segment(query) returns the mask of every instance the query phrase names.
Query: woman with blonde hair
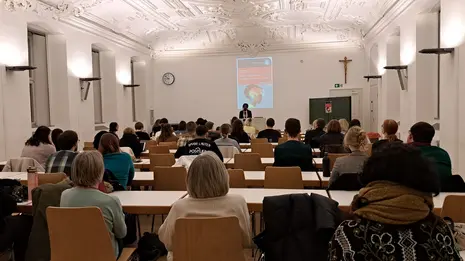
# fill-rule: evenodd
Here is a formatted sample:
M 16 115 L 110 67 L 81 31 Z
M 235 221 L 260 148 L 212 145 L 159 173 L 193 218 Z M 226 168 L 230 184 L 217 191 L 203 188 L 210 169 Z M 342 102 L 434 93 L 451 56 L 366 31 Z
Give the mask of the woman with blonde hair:
M 170 253 L 173 249 L 173 241 L 175 230 L 176 219 L 190 216 L 223 217 L 233 216 L 238 218 L 242 234 L 242 239 L 243 247 L 246 248 L 251 245 L 251 229 L 248 209 L 245 200 L 242 196 L 232 194 L 228 194 L 229 190 L 229 175 L 223 163 L 214 152 L 208 152 L 203 153 L 193 160 L 189 168 L 186 183 L 189 196 L 179 200 L 174 203 L 165 221 L 161 226 L 159 230 L 160 239 L 165 245 Z M 172 260 L 171 253 L 168 256 L 168 260 Z
M 382 128 L 382 132 L 384 136 L 384 139 L 374 142 L 372 146 L 372 151 L 377 151 L 382 149 L 382 147 L 392 142 L 397 142 L 402 143 L 403 141 L 397 138 L 396 134 L 398 130 L 398 125 L 396 121 L 391 119 L 386 119 L 383 123 Z
M 350 124 L 349 123 L 345 118 L 341 118 L 343 119 L 339 119 L 339 123 L 341 127 L 341 133 L 345 135 L 349 129 Z
M 350 128 L 345 136 L 344 141 L 344 145 L 350 149 L 351 154 L 347 156 L 337 158 L 335 162 L 332 170 L 330 179 L 329 183 L 332 183 L 343 174 L 361 173 L 363 169 L 365 163 L 368 158 L 367 154 L 364 152 L 366 148 L 367 142 L 367 136 L 365 131 L 357 126 L 353 126 L 355 127 Z

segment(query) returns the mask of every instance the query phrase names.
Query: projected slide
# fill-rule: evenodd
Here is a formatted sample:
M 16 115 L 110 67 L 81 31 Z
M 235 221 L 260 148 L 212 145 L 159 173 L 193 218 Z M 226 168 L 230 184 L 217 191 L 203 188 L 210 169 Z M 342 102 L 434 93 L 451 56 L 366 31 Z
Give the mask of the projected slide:
M 273 108 L 273 84 L 272 61 L 272 57 L 262 57 L 260 58 L 237 58 L 237 103 L 238 109 L 242 109 L 243 103 L 248 103 L 250 108 Z

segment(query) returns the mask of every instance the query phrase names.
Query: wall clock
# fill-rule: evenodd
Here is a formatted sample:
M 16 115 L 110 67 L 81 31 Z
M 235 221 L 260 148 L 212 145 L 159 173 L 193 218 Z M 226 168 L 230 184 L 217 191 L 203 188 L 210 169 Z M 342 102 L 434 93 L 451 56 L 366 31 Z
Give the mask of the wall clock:
M 162 80 L 165 85 L 172 85 L 175 81 L 175 77 L 172 73 L 168 72 L 163 75 Z

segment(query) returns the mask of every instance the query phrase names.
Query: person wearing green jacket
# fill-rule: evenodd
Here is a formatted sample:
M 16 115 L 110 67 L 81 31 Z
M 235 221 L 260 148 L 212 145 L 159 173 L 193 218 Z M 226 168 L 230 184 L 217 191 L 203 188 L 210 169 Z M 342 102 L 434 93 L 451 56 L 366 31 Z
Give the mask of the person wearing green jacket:
M 418 122 L 412 126 L 410 130 L 409 141 L 412 145 L 420 149 L 423 156 L 430 159 L 432 163 L 433 163 L 442 185 L 444 185 L 447 180 L 452 174 L 452 167 L 450 158 L 448 152 L 441 148 L 436 146 L 432 146 L 431 143 L 435 133 L 434 127 L 428 123 L 424 122 Z

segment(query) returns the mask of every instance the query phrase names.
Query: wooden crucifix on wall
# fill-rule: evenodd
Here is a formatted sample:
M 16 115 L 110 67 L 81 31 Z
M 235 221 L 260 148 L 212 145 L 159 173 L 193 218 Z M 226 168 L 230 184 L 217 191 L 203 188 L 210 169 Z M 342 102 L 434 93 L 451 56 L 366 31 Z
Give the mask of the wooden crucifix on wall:
M 352 61 L 353 60 L 346 58 L 348 57 L 344 57 L 344 58 L 345 59 L 341 60 L 338 61 L 344 64 L 344 76 L 345 82 L 343 83 L 347 84 L 347 77 L 348 67 L 348 63 Z

